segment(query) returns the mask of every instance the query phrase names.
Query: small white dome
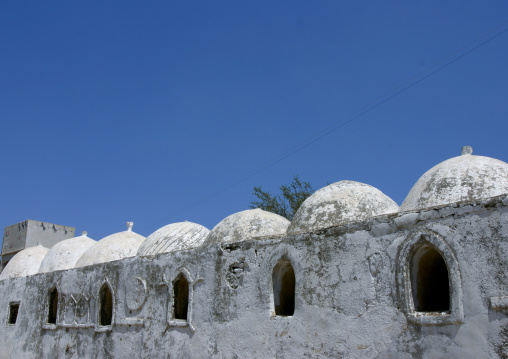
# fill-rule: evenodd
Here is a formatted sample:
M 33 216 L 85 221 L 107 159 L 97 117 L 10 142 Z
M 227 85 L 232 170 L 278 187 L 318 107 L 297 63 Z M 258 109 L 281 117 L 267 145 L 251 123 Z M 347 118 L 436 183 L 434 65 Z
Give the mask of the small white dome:
M 41 245 L 27 248 L 19 252 L 9 261 L 0 275 L 0 280 L 8 279 L 18 277 L 24 277 L 38 273 L 41 263 L 49 250 Z
M 274 236 L 284 234 L 290 222 L 282 216 L 259 209 L 251 209 L 232 214 L 224 219 L 213 228 L 205 242 L 205 245 L 216 243 L 225 243 L 242 241 L 263 236 Z
M 487 157 L 471 155 L 472 151 L 469 146 L 469 151 L 463 150 L 463 155 L 449 159 L 435 166 L 425 173 L 415 184 L 401 206 L 401 211 L 408 211 L 434 207 L 458 202 L 471 201 L 492 197 L 508 193 L 508 164 L 499 160 Z
M 53 245 L 43 260 L 38 273 L 50 272 L 58 270 L 64 270 L 74 268 L 80 257 L 91 247 L 97 243 L 96 241 L 86 236 L 86 232 L 81 236 L 64 240 Z
M 292 234 L 304 232 L 310 232 L 321 229 L 339 225 L 349 222 L 360 221 L 371 217 L 393 213 L 397 212 L 399 208 L 395 202 L 376 188 L 366 184 L 352 181 L 340 181 L 329 185 L 317 191 L 304 201 L 295 215 L 288 229 L 288 234 Z
M 123 232 L 116 233 L 106 237 L 97 242 L 85 252 L 79 259 L 76 264 L 76 267 L 80 267 L 102 263 L 113 261 L 135 256 L 145 237 L 131 231 L 132 222 L 128 222 L 128 230 Z
M 146 239 L 140 247 L 137 253 L 138 256 L 147 256 L 193 248 L 197 247 L 203 244 L 203 243 L 211 231 L 206 228 L 198 224 L 190 222 L 180 222 L 167 225 L 159 229 L 146 238 Z

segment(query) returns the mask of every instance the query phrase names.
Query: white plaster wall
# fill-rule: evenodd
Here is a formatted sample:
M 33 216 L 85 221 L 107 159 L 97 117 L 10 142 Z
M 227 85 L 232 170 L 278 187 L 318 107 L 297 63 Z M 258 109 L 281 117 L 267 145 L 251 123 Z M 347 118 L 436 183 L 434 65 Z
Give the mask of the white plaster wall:
M 40 357 L 73 358 L 91 357 L 142 358 L 174 357 L 183 358 L 298 358 L 302 357 L 363 358 L 433 358 L 437 357 L 486 358 L 506 356 L 508 337 L 508 309 L 490 307 L 491 298 L 508 296 L 508 208 L 501 197 L 474 205 L 451 206 L 422 212 L 406 213 L 377 218 L 366 222 L 332 228 L 315 233 L 276 238 L 264 238 L 162 254 L 149 259 L 137 257 L 66 271 L 60 271 L 0 282 L 0 309 L 4 322 L 0 327 L 0 358 Z M 428 230 L 445 239 L 458 264 L 463 318 L 461 322 L 437 325 L 421 325 L 409 319 L 399 287 L 400 253 L 411 236 Z M 296 278 L 296 309 L 293 317 L 273 317 L 272 268 L 283 255 L 292 261 Z M 88 323 L 75 314 L 76 304 L 65 307 L 62 303 L 96 295 L 106 279 L 114 291 L 115 305 L 114 323 L 110 331 L 102 331 L 93 315 Z M 193 289 L 189 325 L 172 321 L 168 306 L 171 301 L 172 281 L 181 271 L 186 273 Z M 57 328 L 44 330 L 48 289 L 57 284 L 61 298 Z M 5 326 L 8 303 L 15 300 L 22 302 L 16 326 Z M 94 312 L 94 298 L 90 310 Z

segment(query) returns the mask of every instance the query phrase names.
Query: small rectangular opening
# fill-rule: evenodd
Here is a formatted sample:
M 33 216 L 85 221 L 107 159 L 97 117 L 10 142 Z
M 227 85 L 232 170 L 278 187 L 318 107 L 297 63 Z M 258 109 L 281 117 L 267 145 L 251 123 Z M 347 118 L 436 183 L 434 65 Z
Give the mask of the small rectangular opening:
M 10 325 L 14 325 L 16 322 L 18 314 L 19 307 L 19 303 L 10 303 L 9 307 L 9 311 L 8 324 Z

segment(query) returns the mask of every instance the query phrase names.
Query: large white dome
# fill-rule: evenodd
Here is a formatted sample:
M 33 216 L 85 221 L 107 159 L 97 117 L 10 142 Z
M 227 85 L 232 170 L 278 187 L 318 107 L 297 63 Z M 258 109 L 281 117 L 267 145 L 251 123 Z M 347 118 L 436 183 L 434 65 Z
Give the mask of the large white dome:
M 349 222 L 360 221 L 371 217 L 398 212 L 399 206 L 387 196 L 377 189 L 369 185 L 352 181 L 340 181 L 329 185 L 317 191 L 303 202 L 294 217 L 288 229 L 288 234 L 293 234 L 305 232 L 310 232 L 321 229 L 339 225 Z
M 44 258 L 39 269 L 39 273 L 56 271 L 57 270 L 64 270 L 74 268 L 80 257 L 91 247 L 97 243 L 96 241 L 88 237 L 84 231 L 81 236 L 61 241 L 52 246 L 47 254 Z
M 205 245 L 216 243 L 226 243 L 242 241 L 256 237 L 278 235 L 284 234 L 290 222 L 282 216 L 259 209 L 252 209 L 235 213 L 225 218 L 213 228 L 205 242 Z
M 128 230 L 123 232 L 116 233 L 106 237 L 97 242 L 84 253 L 79 259 L 76 264 L 76 267 L 81 267 L 101 263 L 113 261 L 135 256 L 145 237 L 131 231 L 131 226 L 128 226 Z
M 187 249 L 194 248 L 202 245 L 206 238 L 209 234 L 210 230 L 198 224 L 186 221 L 167 225 L 159 229 L 146 238 L 136 254 L 140 256 L 148 256 L 160 253 L 164 253 Z
M 449 159 L 435 166 L 425 173 L 415 184 L 401 206 L 401 211 L 408 211 L 434 207 L 458 202 L 471 201 L 492 197 L 508 193 L 508 164 L 499 160 L 487 157 L 472 155 L 471 147 L 464 147 L 463 155 Z
M 41 245 L 27 248 L 19 252 L 9 261 L 0 275 L 0 280 L 18 277 L 24 277 L 38 273 L 41 263 L 49 250 Z

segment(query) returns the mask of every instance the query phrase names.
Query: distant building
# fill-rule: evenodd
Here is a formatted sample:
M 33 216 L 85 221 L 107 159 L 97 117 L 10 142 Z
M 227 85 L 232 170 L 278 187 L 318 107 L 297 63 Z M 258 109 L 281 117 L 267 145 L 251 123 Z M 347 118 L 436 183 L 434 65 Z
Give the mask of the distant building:
M 508 164 L 492 158 L 472 155 L 472 148 L 464 147 L 462 155 L 437 164 L 418 180 L 400 207 L 382 192 L 372 186 L 352 181 L 339 181 L 317 191 L 303 203 L 291 222 L 275 214 L 256 209 L 239 212 L 225 218 L 211 230 L 190 222 L 173 223 L 159 229 L 146 238 L 134 233 L 130 221 L 126 231 L 113 234 L 96 242 L 84 235 L 59 242 L 50 249 L 40 246 L 24 249 L 11 259 L 0 278 L 0 358 L 417 358 L 508 358 Z
M 76 228 L 44 222 L 31 220 L 27 220 L 7 227 L 6 226 L 4 232 L 1 256 L 1 262 L 0 273 L 5 266 L 17 253 L 26 248 L 35 246 L 39 244 L 47 248 L 51 247 L 58 242 L 67 239 L 74 237 Z

